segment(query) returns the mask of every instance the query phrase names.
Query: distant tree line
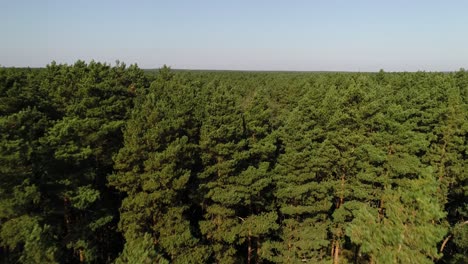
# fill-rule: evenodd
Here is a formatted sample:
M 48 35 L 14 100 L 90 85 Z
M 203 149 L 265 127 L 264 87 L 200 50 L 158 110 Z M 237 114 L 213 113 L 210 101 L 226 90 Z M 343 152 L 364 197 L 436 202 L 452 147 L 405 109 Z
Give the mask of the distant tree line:
M 79 61 L 72 65 L 51 63 L 44 69 L 0 68 L 0 263 L 11 263 L 468 263 L 468 72 L 462 70 L 452 73 L 287 73 L 172 71 L 166 67 L 147 73 L 136 66 L 118 62 L 113 66 L 104 63 Z

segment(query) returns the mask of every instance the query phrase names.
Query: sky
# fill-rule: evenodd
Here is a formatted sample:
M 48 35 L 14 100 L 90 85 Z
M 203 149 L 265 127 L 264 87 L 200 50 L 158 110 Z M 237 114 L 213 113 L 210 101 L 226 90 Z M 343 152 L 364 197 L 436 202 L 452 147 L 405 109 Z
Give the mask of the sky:
M 195 0 L 191 1 L 169 0 L 162 1 L 122 0 L 0 0 L 0 65 L 6 67 L 43 67 L 53 61 L 70 64 L 78 60 L 107 62 L 113 64 L 118 60 L 130 64 L 137 63 L 140 68 L 158 68 L 165 64 L 177 69 L 279 70 L 290 71 L 377 71 L 381 69 L 388 71 L 452 71 L 468 67 L 468 1 L 435 0 L 315 0 L 304 1 L 246 0 Z

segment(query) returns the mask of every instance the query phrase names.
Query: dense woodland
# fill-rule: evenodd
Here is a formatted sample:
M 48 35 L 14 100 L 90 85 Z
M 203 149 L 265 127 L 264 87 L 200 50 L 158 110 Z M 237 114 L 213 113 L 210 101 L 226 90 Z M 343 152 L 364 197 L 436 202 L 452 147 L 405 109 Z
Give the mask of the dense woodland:
M 455 263 L 468 263 L 468 72 L 462 70 L 452 73 L 298 73 L 173 71 L 166 67 L 156 71 L 143 71 L 136 66 L 119 63 L 115 65 L 78 61 L 73 65 L 51 64 L 42 69 L 0 68 L 0 262 L 5 263 Z

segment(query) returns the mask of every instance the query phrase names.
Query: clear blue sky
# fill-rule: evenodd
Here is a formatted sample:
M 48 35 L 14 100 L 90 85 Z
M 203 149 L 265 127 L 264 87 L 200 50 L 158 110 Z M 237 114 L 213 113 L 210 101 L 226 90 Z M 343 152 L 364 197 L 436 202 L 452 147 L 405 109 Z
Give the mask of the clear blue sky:
M 194 0 L 190 1 L 167 0 L 163 1 L 111 0 L 0 0 L 0 66 L 44 66 L 54 60 L 60 63 L 72 63 L 79 59 L 113 62 L 118 59 L 128 64 L 136 63 L 143 68 L 155 68 L 165 64 L 175 68 L 206 69 L 279 70 L 323 70 L 376 71 L 382 68 L 389 71 L 447 71 L 468 68 L 468 1 L 398 0 L 360 0 L 296 1 L 292 0 L 274 1 L 249 0 L 223 1 Z

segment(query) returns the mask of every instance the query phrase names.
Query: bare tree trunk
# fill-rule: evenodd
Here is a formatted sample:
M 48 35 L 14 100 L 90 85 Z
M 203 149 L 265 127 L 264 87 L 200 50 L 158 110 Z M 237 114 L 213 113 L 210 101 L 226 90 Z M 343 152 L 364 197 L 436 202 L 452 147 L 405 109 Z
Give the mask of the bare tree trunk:
M 259 259 L 261 255 L 260 243 L 260 239 L 259 236 L 256 240 L 256 259 L 255 263 L 258 263 L 259 261 Z
M 67 197 L 63 197 L 64 209 L 64 216 L 65 226 L 68 234 L 69 230 L 69 226 L 71 221 L 69 214 L 69 199 Z
M 247 263 L 250 264 L 251 262 L 252 245 L 251 236 L 251 231 L 249 227 L 248 240 L 248 248 Z
M 335 238 L 333 242 L 332 251 L 332 256 L 333 262 L 334 264 L 338 264 L 339 263 L 340 245 L 341 232 L 339 232 Z M 340 182 L 341 188 L 339 195 L 339 201 L 337 205 L 337 209 L 341 207 L 344 203 L 345 187 L 345 179 L 346 175 L 343 171 L 343 173 L 341 176 Z
M 331 254 L 331 259 L 334 259 L 335 243 L 335 240 L 332 241 Z
M 79 249 L 79 259 L 80 263 L 83 263 L 85 260 L 84 251 L 83 249 Z
M 334 256 L 333 261 L 334 264 L 338 264 L 339 262 L 339 261 L 340 245 L 338 241 L 335 244 Z

